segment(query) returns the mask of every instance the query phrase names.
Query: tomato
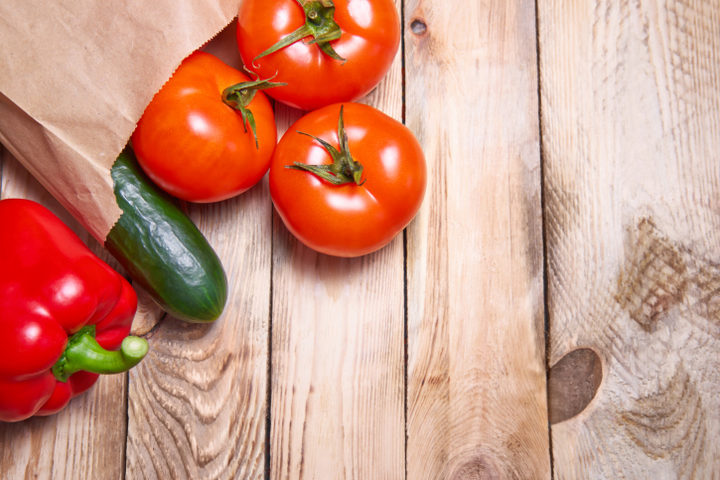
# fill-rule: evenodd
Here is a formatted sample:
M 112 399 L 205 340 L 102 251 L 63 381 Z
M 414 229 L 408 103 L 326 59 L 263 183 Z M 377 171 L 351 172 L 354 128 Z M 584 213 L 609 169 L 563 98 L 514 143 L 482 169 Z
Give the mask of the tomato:
M 420 145 L 408 128 L 371 106 L 354 103 L 332 105 L 310 112 L 295 122 L 281 138 L 271 161 L 269 183 L 272 200 L 276 210 L 289 231 L 303 243 L 314 250 L 334 256 L 353 257 L 376 251 L 387 244 L 408 225 L 419 209 L 426 189 L 426 162 Z
M 170 79 L 155 96 L 145 110 L 131 138 L 132 145 L 141 167 L 155 183 L 173 196 L 193 202 L 211 202 L 223 200 L 242 193 L 257 183 L 267 171 L 277 139 L 275 120 L 271 104 L 265 95 L 257 90 L 274 86 L 268 82 L 251 81 L 243 74 L 210 54 L 198 51 L 186 58 Z
M 354 101 L 369 93 L 387 73 L 398 50 L 400 39 L 400 19 L 393 0 L 244 0 L 239 7 L 237 35 L 239 51 L 244 64 L 265 79 L 277 74 L 274 80 L 288 84 L 270 91 L 268 95 L 283 103 L 305 110 L 312 110 L 332 103 Z M 285 38 L 289 38 L 291 44 L 260 58 L 255 58 Z M 287 37 L 296 32 L 294 37 Z

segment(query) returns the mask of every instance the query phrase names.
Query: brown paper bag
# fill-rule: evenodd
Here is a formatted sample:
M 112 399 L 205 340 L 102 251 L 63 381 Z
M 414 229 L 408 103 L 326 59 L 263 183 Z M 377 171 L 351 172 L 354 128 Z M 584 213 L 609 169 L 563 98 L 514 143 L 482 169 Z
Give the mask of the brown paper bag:
M 185 57 L 205 43 L 231 22 L 237 13 L 239 0 L 128 0 L 114 1 L 70 0 L 3 0 L 0 7 L 0 141 L 63 206 L 70 211 L 101 244 L 122 212 L 116 204 L 110 172 L 112 164 L 125 145 L 147 104 Z

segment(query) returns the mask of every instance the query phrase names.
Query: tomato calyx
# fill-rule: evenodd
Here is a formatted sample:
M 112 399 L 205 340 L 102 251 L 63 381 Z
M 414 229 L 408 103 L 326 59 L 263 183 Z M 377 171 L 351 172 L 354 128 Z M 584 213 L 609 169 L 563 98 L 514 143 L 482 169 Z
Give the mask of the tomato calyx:
M 338 123 L 338 137 L 340 144 L 339 150 L 324 140 L 311 134 L 303 132 L 297 133 L 308 136 L 319 142 L 330 155 L 333 160 L 333 164 L 315 165 L 310 165 L 296 162 L 292 165 L 289 165 L 285 168 L 300 170 L 308 172 L 335 185 L 340 185 L 350 183 L 354 183 L 359 186 L 365 182 L 362 178 L 363 166 L 353 158 L 349 151 L 347 134 L 344 127 L 343 112 L 343 106 L 341 106 Z
M 314 38 L 307 43 L 311 44 L 316 43 L 323 53 L 336 60 L 344 62 L 346 59 L 337 54 L 329 42 L 340 38 L 342 32 L 339 26 L 334 19 L 335 6 L 331 0 L 297 0 L 305 13 L 305 24 L 293 32 L 280 39 L 278 42 L 261 53 L 254 58 L 253 62 L 263 57 L 275 52 L 309 36 Z
M 256 80 L 238 83 L 225 88 L 222 93 L 222 101 L 230 107 L 240 112 L 243 122 L 243 126 L 246 133 L 249 124 L 254 137 L 256 149 L 259 149 L 258 139 L 254 115 L 248 107 L 258 91 L 264 89 L 287 85 L 286 83 L 274 82 L 269 81 L 273 78 L 262 80 L 258 78 Z

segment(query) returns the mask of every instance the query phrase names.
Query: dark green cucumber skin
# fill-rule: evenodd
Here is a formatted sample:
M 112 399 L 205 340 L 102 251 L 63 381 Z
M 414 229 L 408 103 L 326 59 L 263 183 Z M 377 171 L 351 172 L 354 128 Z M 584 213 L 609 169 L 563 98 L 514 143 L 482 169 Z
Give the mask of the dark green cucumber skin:
M 175 205 L 168 195 L 158 189 L 140 168 L 131 149 L 127 147 L 118 157 L 111 170 L 116 199 L 123 213 L 106 238 L 105 246 L 129 273 L 132 279 L 144 287 L 161 307 L 175 318 L 190 322 L 211 322 L 218 318 L 223 311 L 227 298 L 227 279 L 221 262 L 205 238 L 186 214 Z

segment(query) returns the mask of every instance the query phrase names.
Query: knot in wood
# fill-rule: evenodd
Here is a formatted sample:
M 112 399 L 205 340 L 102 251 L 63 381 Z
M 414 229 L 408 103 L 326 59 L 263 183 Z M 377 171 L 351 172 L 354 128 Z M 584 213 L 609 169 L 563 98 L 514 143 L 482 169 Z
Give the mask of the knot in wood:
M 571 351 L 563 357 L 554 365 L 550 369 L 548 381 L 549 399 L 549 419 L 551 424 L 558 423 L 576 416 L 585 409 L 595 396 L 603 377 L 601 361 L 596 352 L 587 348 L 582 348 Z
M 413 34 L 420 36 L 426 34 L 427 30 L 427 25 L 423 18 L 416 18 L 411 21 L 410 28 Z

